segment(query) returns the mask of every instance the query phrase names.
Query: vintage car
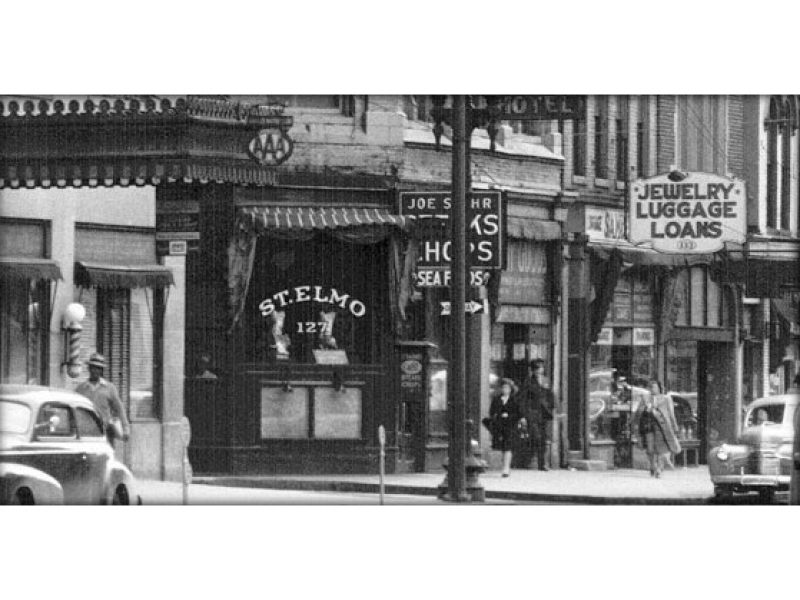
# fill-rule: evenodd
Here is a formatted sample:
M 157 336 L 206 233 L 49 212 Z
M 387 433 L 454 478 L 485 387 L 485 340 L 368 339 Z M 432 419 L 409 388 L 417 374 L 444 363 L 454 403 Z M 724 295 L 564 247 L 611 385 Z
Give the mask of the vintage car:
M 90 401 L 82 396 L 69 391 L 37 386 L 1 384 L 0 389 L 0 504 L 122 504 L 141 503 L 134 478 L 126 466 L 115 459 L 114 452 L 106 437 L 102 422 Z
M 794 436 L 790 489 L 789 504 L 794 505 L 800 505 L 800 408 L 795 411 Z
M 756 400 L 747 408 L 742 432 L 735 444 L 725 444 L 712 448 L 708 455 L 708 464 L 716 498 L 726 498 L 737 492 L 758 492 L 764 501 L 771 501 L 776 491 L 788 491 L 792 467 L 792 457 L 795 432 L 794 419 L 800 403 L 800 394 L 795 393 L 768 397 Z

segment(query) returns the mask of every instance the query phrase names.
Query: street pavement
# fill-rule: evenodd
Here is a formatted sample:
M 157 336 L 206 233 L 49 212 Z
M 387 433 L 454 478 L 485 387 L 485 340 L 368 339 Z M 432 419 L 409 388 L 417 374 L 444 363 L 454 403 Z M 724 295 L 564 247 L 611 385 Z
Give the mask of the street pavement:
M 300 506 L 307 505 L 380 505 L 379 493 L 357 493 L 268 489 L 253 487 L 243 487 L 221 486 L 195 483 L 189 486 L 187 497 L 187 505 L 284 505 Z M 183 505 L 183 487 L 181 483 L 139 480 L 139 489 L 145 506 Z M 435 496 L 415 494 L 384 494 L 384 505 L 434 505 L 441 504 Z M 507 500 L 489 500 L 488 504 L 511 504 Z
M 620 469 L 603 471 L 555 470 L 544 472 L 536 470 L 513 470 L 509 478 L 502 478 L 499 472 L 493 471 L 482 474 L 480 478 L 487 500 L 496 501 L 584 504 L 708 504 L 713 497 L 713 489 L 706 466 L 666 470 L 659 479 L 652 478 L 646 470 Z M 379 487 L 378 475 L 275 475 L 271 476 L 199 476 L 194 478 L 193 488 L 201 484 L 234 488 L 309 491 L 332 493 L 377 494 Z M 435 497 L 444 477 L 443 473 L 388 474 L 385 479 L 385 492 L 394 495 Z

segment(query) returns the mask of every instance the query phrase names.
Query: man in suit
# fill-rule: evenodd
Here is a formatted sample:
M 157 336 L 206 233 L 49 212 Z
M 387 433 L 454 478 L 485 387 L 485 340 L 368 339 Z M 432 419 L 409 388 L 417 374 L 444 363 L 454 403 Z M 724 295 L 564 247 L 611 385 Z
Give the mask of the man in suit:
M 540 359 L 532 359 L 529 364 L 528 376 L 522 390 L 523 411 L 529 423 L 533 453 L 537 461 L 537 468 L 542 471 L 548 471 L 547 460 L 547 450 L 551 435 L 554 406 L 554 400 L 552 392 L 542 385 L 541 379 L 544 375 L 544 361 Z

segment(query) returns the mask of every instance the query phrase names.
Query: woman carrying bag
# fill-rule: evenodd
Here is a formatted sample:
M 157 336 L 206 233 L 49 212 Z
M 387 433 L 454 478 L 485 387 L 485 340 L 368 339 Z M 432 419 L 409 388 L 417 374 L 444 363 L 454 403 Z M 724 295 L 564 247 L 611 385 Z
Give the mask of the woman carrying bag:
M 632 426 L 634 432 L 638 430 L 643 448 L 646 452 L 649 460 L 651 476 L 660 477 L 663 469 L 663 455 L 671 452 L 677 454 L 682 450 L 676 434 L 678 427 L 671 398 L 663 393 L 661 383 L 655 380 L 650 382 L 649 388 L 650 392 L 639 405 L 633 419 Z
M 484 420 L 492 435 L 492 449 L 502 451 L 503 461 L 502 477 L 509 477 L 512 458 L 512 442 L 518 428 L 527 429 L 527 423 L 522 414 L 517 396 L 518 389 L 513 380 L 505 378 L 500 381 L 500 391 L 492 400 L 490 407 L 488 423 Z

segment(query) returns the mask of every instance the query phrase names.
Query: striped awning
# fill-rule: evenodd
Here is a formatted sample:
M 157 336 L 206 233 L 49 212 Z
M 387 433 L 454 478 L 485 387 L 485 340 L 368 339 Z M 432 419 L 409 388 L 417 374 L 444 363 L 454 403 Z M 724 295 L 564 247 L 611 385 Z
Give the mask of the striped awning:
M 74 279 L 78 286 L 87 288 L 94 287 L 122 288 L 157 287 L 165 287 L 175 285 L 171 268 L 156 264 L 134 265 L 107 264 L 83 262 L 76 262 Z
M 62 274 L 59 266 L 57 262 L 50 259 L 26 257 L 0 257 L 0 279 L 13 280 L 62 280 Z
M 239 224 L 258 233 L 269 230 L 300 229 L 304 230 L 323 229 L 332 229 L 367 226 L 380 226 L 385 225 L 403 228 L 408 226 L 410 220 L 405 217 L 393 214 L 384 208 L 342 207 L 331 208 L 257 206 L 259 207 L 240 207 L 239 212 Z

